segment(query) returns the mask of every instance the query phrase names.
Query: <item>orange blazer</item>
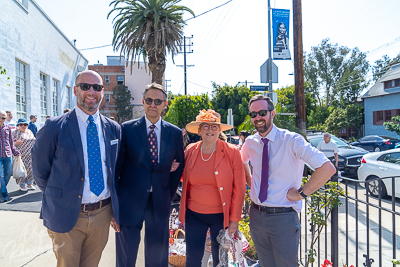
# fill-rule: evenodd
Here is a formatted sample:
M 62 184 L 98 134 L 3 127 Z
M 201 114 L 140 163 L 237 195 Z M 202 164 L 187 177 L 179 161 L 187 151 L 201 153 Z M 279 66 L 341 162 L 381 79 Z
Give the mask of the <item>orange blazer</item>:
M 237 222 L 241 220 L 241 214 L 244 200 L 245 190 L 245 176 L 243 164 L 239 150 L 233 145 L 222 141 L 218 139 L 217 144 L 217 148 L 215 152 L 215 156 L 214 175 L 218 186 L 223 207 L 224 221 L 224 228 L 229 227 L 229 221 L 233 221 Z M 183 187 L 180 205 L 179 215 L 179 219 L 183 224 L 185 219 L 187 190 L 190 188 L 188 181 L 196 159 L 201 150 L 202 141 L 189 145 L 185 151 L 185 166 L 183 174 Z

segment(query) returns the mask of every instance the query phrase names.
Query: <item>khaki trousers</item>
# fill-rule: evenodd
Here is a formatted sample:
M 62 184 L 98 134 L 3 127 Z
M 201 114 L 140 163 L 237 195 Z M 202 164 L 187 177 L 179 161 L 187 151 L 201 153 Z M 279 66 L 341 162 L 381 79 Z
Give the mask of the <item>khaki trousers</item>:
M 103 250 L 106 245 L 109 235 L 110 224 L 112 217 L 112 207 L 111 204 L 91 212 L 80 212 L 76 225 L 72 230 L 66 233 L 60 233 L 54 232 L 48 229 L 48 233 L 53 243 L 53 248 L 57 261 L 57 267 L 89 267 L 98 266 Z

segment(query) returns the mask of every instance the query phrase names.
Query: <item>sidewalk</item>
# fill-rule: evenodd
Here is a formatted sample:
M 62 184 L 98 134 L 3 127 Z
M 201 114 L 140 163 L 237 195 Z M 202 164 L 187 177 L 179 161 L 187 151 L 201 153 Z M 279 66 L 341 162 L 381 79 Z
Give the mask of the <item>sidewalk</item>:
M 56 266 L 56 260 L 52 249 L 51 240 L 48 235 L 46 229 L 39 218 L 39 213 L 12 211 L 6 211 L 0 210 L 0 266 L 7 267 L 31 267 Z M 104 250 L 99 266 L 106 267 L 115 266 L 115 234 L 114 229 L 110 228 L 109 240 Z M 144 266 L 144 249 L 143 242 L 140 243 L 137 262 L 136 266 Z M 145 233 L 142 230 L 142 238 Z

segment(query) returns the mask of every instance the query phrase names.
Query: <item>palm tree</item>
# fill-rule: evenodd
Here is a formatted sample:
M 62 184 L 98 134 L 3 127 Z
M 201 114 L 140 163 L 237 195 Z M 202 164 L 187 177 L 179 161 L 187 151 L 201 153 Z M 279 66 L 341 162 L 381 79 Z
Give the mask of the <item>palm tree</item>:
M 182 43 L 183 27 L 186 24 L 182 17 L 184 12 L 186 11 L 195 16 L 194 12 L 187 7 L 176 5 L 182 0 L 113 0 L 110 5 L 114 5 L 107 18 L 115 11 L 119 12 L 113 20 L 114 35 L 113 40 L 113 47 L 115 51 L 120 49 L 120 55 L 124 54 L 131 63 L 139 62 L 141 55 L 146 65 L 148 56 L 148 65 L 152 74 L 152 82 L 162 84 L 165 67 L 166 55 L 167 49 L 171 54 L 173 58 L 179 51 L 179 47 Z

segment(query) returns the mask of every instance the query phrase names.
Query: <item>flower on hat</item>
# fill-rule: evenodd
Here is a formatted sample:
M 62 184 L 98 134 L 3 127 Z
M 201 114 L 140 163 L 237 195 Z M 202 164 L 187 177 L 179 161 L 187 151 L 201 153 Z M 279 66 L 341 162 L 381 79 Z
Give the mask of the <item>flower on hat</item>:
M 205 109 L 201 110 L 199 114 L 196 118 L 196 121 L 209 122 L 218 122 L 218 117 L 214 114 L 217 112 L 213 111 L 215 110 L 209 109 L 207 111 Z

